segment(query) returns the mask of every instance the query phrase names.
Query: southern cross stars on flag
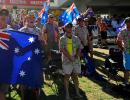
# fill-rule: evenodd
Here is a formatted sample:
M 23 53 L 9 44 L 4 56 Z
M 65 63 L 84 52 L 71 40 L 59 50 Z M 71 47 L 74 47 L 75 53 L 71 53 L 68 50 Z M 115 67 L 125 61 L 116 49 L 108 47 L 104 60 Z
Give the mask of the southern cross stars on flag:
M 42 52 L 41 46 L 36 35 L 24 33 L 25 32 L 11 31 L 6 31 L 6 33 L 3 32 L 1 36 L 3 39 L 3 37 L 6 38 L 2 41 L 7 45 L 7 48 L 6 49 L 0 46 L 1 47 L 0 50 L 0 85 L 1 83 L 12 84 L 22 84 L 33 88 L 36 87 L 41 87 L 43 83 L 42 72 Z M 9 34 L 6 34 L 7 33 Z
M 60 15 L 59 19 L 64 25 L 68 23 L 73 22 L 73 20 L 79 16 L 79 12 L 77 8 L 74 3 L 64 12 L 64 13 Z
M 47 22 L 48 17 L 48 13 L 50 6 L 50 0 L 44 0 L 43 6 L 42 10 L 38 13 L 38 17 L 41 18 L 41 24 L 45 25 L 44 24 Z

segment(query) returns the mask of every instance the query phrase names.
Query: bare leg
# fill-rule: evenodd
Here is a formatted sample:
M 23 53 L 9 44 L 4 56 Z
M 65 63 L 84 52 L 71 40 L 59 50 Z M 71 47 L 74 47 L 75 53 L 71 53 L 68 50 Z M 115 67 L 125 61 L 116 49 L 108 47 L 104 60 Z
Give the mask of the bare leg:
M 93 58 L 93 40 L 91 40 L 89 44 L 90 57 Z
M 70 97 L 69 92 L 69 81 L 70 75 L 65 75 L 64 78 L 64 84 L 66 95 L 66 100 L 68 99 L 69 100 Z
M 5 94 L 2 92 L 0 92 L 0 100 L 7 100 L 5 98 Z
M 36 90 L 36 100 L 39 100 L 40 94 L 41 93 L 40 88 Z
M 91 49 L 90 53 L 90 57 L 93 58 L 93 51 Z
M 124 74 L 125 83 L 128 83 L 129 81 L 129 74 L 130 76 L 129 71 L 125 71 Z
M 79 86 L 78 75 L 77 74 L 73 74 L 72 77 L 72 79 L 74 83 L 77 96 L 81 97 L 80 93 L 79 92 Z
M 22 85 L 20 86 L 21 94 L 21 100 L 24 100 L 24 86 Z

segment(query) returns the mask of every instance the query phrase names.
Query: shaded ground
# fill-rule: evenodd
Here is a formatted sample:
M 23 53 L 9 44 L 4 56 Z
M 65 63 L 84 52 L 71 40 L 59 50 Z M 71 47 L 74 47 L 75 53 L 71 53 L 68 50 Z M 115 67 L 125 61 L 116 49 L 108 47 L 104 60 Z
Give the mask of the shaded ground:
M 115 87 L 116 82 L 114 80 L 108 81 L 107 74 L 107 72 L 103 66 L 104 64 L 105 58 L 107 57 L 108 51 L 109 50 L 101 49 L 94 49 L 94 61 L 96 66 L 97 72 L 97 74 L 93 76 L 89 77 L 91 76 L 85 77 L 81 77 L 79 78 L 80 82 L 80 92 L 83 96 L 83 98 L 81 99 L 75 99 L 75 92 L 74 87 L 72 82 L 70 80 L 70 91 L 71 95 L 73 98 L 73 100 L 129 100 L 130 96 L 129 94 L 125 93 L 120 89 L 118 90 L 117 88 L 117 91 L 112 88 Z M 40 100 L 64 100 L 64 91 L 63 84 L 63 80 L 57 81 L 54 82 L 58 84 L 58 86 L 51 83 L 53 82 L 49 80 L 45 82 L 44 87 L 42 90 L 42 94 L 40 98 Z M 119 72 L 120 75 L 119 80 L 120 84 L 123 80 L 122 75 L 122 72 Z M 19 96 L 17 95 L 11 100 L 20 100 Z M 16 93 L 14 92 L 13 91 L 12 96 Z M 99 77 L 97 79 L 97 76 L 101 76 Z M 59 89 L 59 93 L 58 91 Z

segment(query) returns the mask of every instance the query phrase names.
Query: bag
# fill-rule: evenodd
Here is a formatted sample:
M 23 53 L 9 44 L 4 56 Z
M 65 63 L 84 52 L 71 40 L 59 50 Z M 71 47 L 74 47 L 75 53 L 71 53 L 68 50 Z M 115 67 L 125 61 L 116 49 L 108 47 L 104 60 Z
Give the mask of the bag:
M 110 58 L 116 62 L 124 63 L 123 62 L 123 55 L 121 50 L 120 49 L 110 48 L 109 50 L 109 54 Z
M 51 50 L 51 56 L 52 60 L 51 61 L 51 65 L 55 65 L 56 66 L 60 69 L 62 68 L 62 61 L 61 56 L 61 52 L 60 52 L 57 50 Z

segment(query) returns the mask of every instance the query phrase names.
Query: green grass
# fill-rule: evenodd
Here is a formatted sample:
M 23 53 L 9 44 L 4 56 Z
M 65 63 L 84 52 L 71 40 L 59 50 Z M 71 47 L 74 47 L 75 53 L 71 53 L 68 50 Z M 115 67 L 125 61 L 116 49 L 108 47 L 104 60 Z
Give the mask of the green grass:
M 102 75 L 105 77 L 103 78 L 107 81 L 98 81 L 94 79 L 96 78 L 90 77 L 83 77 L 79 78 L 80 86 L 80 91 L 83 96 L 85 96 L 80 100 L 125 100 L 120 96 L 122 95 L 117 94 L 110 89 L 111 87 L 111 83 L 115 84 L 115 81 L 108 82 L 108 80 L 106 76 L 105 71 L 102 66 L 103 66 L 103 61 L 104 63 L 107 53 L 108 55 L 108 50 L 98 49 L 94 49 L 95 52 L 93 53 L 95 54 L 94 57 L 95 61 L 94 59 L 96 66 L 97 64 L 97 72 Z M 62 94 L 59 96 L 57 96 L 54 90 L 55 89 L 54 87 L 50 87 L 50 86 L 52 82 L 53 81 L 46 81 L 46 85 L 45 83 L 43 90 L 44 94 L 42 98 L 40 99 L 43 100 L 64 100 L 64 94 Z M 18 96 L 14 99 L 19 100 L 20 100 L 19 96 Z M 70 91 L 75 92 L 71 90 L 73 90 L 73 88 L 72 88 L 71 87 Z M 75 95 L 72 93 L 71 93 L 73 97 Z M 126 99 L 130 100 L 127 98 L 126 98 Z M 121 75 L 122 77 L 122 72 Z M 14 94 L 13 92 L 12 95 Z M 71 85 L 73 85 L 72 83 Z
M 80 90 L 82 94 L 83 96 L 84 94 L 84 98 L 81 100 L 88 100 L 86 99 L 91 100 L 123 100 L 123 98 L 119 97 L 121 96 L 115 93 L 110 89 L 111 85 L 108 81 L 104 82 L 97 81 L 93 78 L 89 77 L 81 77 L 83 78 L 79 78 L 80 86 Z M 108 54 L 108 50 L 98 49 L 94 49 L 94 55 L 95 53 L 94 57 L 95 61 L 94 59 L 96 66 L 97 64 L 98 69 L 97 67 L 97 72 L 102 75 L 106 76 L 105 71 L 104 70 L 102 66 L 103 66 L 103 62 L 104 62 L 106 57 Z M 46 84 L 44 89 L 43 89 L 46 95 L 48 96 L 55 95 L 55 94 Z M 64 100 L 64 97 L 63 94 L 61 99 L 56 98 L 58 99 L 50 98 L 46 100 Z M 115 81 L 113 81 L 111 82 L 115 84 Z M 104 78 L 107 80 L 108 80 L 107 77 Z

